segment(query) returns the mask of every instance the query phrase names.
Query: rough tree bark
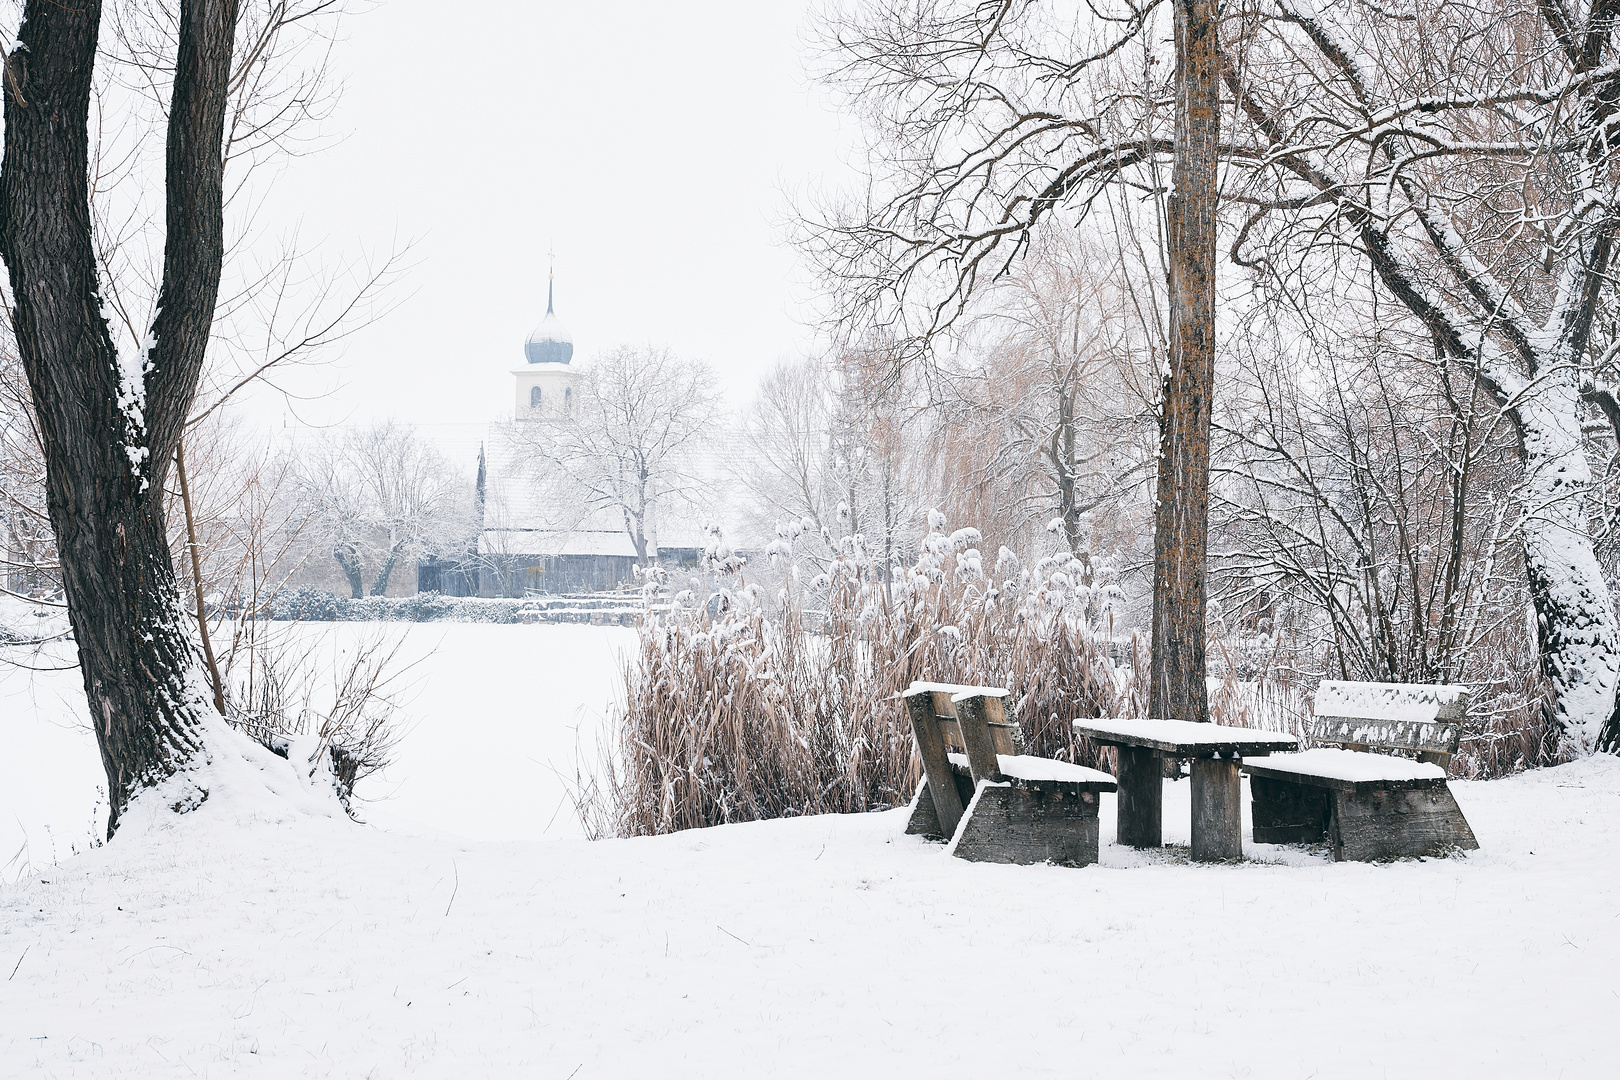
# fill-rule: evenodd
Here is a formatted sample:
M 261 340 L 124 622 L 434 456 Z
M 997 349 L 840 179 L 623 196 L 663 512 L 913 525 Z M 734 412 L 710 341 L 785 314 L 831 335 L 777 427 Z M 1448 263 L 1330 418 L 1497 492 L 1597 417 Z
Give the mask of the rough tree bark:
M 46 458 L 48 510 L 58 543 L 64 588 L 94 728 L 109 782 L 109 836 L 134 793 L 182 770 L 202 749 L 210 696 L 180 598 L 164 525 L 163 484 L 196 390 L 216 304 L 223 252 L 222 131 L 237 10 L 236 0 L 185 0 L 181 2 L 166 155 L 166 237 L 158 314 L 138 355 L 120 358 L 105 319 L 88 202 L 88 111 L 101 15 L 100 0 L 28 0 L 14 52 L 6 60 L 4 157 L 0 165 L 0 251 L 10 272 L 16 336 L 40 425 Z M 177 810 L 201 803 L 208 792 L 195 786 L 174 804 Z
M 1200 721 L 1209 717 L 1205 673 L 1205 627 L 1210 413 L 1213 372 L 1216 170 L 1219 117 L 1217 89 L 1216 0 L 1175 0 L 1176 120 L 1172 188 L 1167 210 L 1170 318 L 1170 358 L 1162 395 L 1161 438 L 1156 493 L 1150 708 L 1152 716 Z
M 363 579 L 357 547 L 353 543 L 340 542 L 334 546 L 333 556 L 340 565 L 350 586 L 352 599 L 362 599 L 364 595 Z

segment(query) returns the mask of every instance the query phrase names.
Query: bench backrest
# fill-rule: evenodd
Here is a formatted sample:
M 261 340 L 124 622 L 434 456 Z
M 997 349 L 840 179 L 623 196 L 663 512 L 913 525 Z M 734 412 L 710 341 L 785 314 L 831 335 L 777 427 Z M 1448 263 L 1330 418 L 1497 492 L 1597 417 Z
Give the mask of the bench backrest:
M 948 749 L 965 754 L 967 747 L 961 731 L 955 697 L 970 696 L 983 700 L 985 717 L 996 753 L 1010 756 L 1021 753 L 1022 737 L 1017 723 L 1006 715 L 1004 704 L 1005 690 L 964 685 L 920 682 L 915 682 L 902 694 L 903 698 L 925 695 L 929 698 L 938 727 Z
M 1319 685 L 1307 734 L 1316 742 L 1411 751 L 1426 759 L 1445 758 L 1457 752 L 1461 721 L 1465 719 L 1471 694 L 1466 686 L 1325 681 Z

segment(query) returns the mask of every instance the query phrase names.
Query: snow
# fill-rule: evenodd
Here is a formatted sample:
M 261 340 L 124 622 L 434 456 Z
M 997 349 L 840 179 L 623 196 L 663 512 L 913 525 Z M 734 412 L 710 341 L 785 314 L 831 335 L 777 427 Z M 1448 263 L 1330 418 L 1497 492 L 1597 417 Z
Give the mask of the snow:
M 1244 843 L 1249 862 L 1216 866 L 1188 862 L 1189 782 L 1166 783 L 1164 851 L 1142 852 L 1114 845 L 1116 796 L 1100 796 L 1101 864 L 1081 870 L 966 863 L 903 831 L 907 812 L 788 819 L 631 840 L 541 839 L 543 761 L 573 707 L 612 698 L 615 662 L 631 632 L 612 628 L 430 625 L 410 628 L 412 649 L 440 648 L 426 665 L 393 801 L 369 809 L 370 826 L 346 821 L 286 762 L 217 742 L 215 770 L 232 784 L 188 816 L 136 813 L 114 843 L 0 886 L 0 1075 L 127 1077 L 732 1077 L 987 1075 L 1160 1077 L 1610 1076 L 1609 1030 L 1620 954 L 1620 761 L 1606 754 L 1496 782 L 1451 783 L 1484 848 L 1460 858 L 1332 864 L 1321 850 Z M 79 786 L 83 754 L 56 701 L 72 672 L 18 689 L 9 673 L 0 686 L 0 820 L 9 822 L 19 777 Z M 967 971 L 971 1009 L 960 1009 L 963 991 L 941 972 Z M 471 798 L 466 819 L 438 819 Z M 440 802 L 411 789 L 443 786 Z
M 1114 796 L 1102 795 L 1103 864 L 1082 870 L 966 864 L 903 832 L 905 812 L 778 821 L 636 840 L 475 843 L 303 814 L 239 817 L 210 806 L 0 891 L 0 970 L 1 1061 L 8 1076 L 134 1076 L 707 1077 L 757 1075 L 781 1077 L 976 1074 L 1143 1076 L 1609 1075 L 1608 1024 L 1620 939 L 1613 903 L 1620 880 L 1620 762 L 1604 757 L 1499 782 L 1453 785 L 1486 849 L 1466 857 L 1385 865 L 1333 864 L 1304 851 L 1249 845 L 1260 862 L 1210 867 L 1186 862 L 1187 782 L 1167 786 L 1168 852 L 1143 854 L 1112 845 Z M 962 991 L 937 975 L 953 957 L 971 976 L 972 1010 L 951 1007 Z
M 997 754 L 998 765 L 1005 776 L 1028 781 L 1052 781 L 1115 784 L 1115 777 L 1108 773 L 1052 759 L 1026 755 L 1005 755 Z M 949 752 L 948 757 L 952 764 L 965 769 L 969 768 L 969 761 L 965 754 Z
M 297 629 L 333 655 L 376 633 L 404 641 L 401 663 L 417 665 L 407 675 L 407 732 L 389 769 L 361 783 L 362 815 L 369 820 L 413 828 L 429 827 L 468 838 L 499 840 L 582 835 L 567 794 L 579 760 L 595 763 L 596 737 L 609 704 L 622 694 L 621 667 L 636 645 L 634 629 L 565 625 L 341 623 L 302 625 Z M 83 684 L 77 668 L 36 673 L 0 663 L 0 847 L 0 882 L 16 876 L 7 864 L 21 853 L 18 865 L 46 866 L 81 849 L 106 826 L 103 797 L 96 827 L 91 824 L 105 780 L 93 736 L 86 725 Z M 45 653 L 43 664 L 71 661 L 71 644 Z
M 1299 741 L 1291 735 L 1263 730 L 1167 719 L 1099 718 L 1076 721 L 1076 727 L 1109 732 L 1124 737 L 1175 743 L 1196 743 L 1210 745 L 1270 743 L 1282 747 L 1294 748 Z
M 951 684 L 920 681 L 913 681 L 905 692 L 898 696 L 907 697 L 914 693 L 943 693 L 952 695 L 953 703 L 970 697 L 981 696 L 1000 698 L 1010 696 L 1010 691 L 1003 687 L 972 686 L 963 684 Z
M 1318 716 L 1381 719 L 1429 723 L 1435 720 L 1442 705 L 1451 705 L 1468 692 L 1468 687 L 1459 685 L 1440 685 L 1344 682 L 1325 680 L 1320 683 L 1315 696 L 1314 713 Z
M 1254 759 L 1251 763 L 1267 768 L 1286 769 L 1344 781 L 1443 779 L 1447 773 L 1439 765 L 1405 758 L 1333 748 L 1315 748 L 1301 752 L 1268 756 Z

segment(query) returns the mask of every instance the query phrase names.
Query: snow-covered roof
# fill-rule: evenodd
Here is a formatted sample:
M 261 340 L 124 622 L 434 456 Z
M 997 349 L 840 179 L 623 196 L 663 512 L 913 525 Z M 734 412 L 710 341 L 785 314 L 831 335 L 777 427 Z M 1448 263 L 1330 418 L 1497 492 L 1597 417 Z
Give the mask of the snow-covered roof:
M 480 555 L 497 554 L 539 556 L 594 555 L 635 557 L 636 553 L 630 537 L 622 529 L 614 532 L 594 530 L 518 530 L 486 529 L 479 535 L 478 548 Z
M 532 331 L 525 343 L 525 354 L 529 364 L 551 363 L 568 364 L 573 354 L 573 343 L 570 333 L 553 312 L 548 311 L 541 323 Z
M 525 357 L 530 364 L 549 363 L 568 364 L 573 354 L 572 337 L 555 314 L 553 306 L 554 278 L 548 281 L 548 302 L 545 317 L 529 336 L 525 344 Z

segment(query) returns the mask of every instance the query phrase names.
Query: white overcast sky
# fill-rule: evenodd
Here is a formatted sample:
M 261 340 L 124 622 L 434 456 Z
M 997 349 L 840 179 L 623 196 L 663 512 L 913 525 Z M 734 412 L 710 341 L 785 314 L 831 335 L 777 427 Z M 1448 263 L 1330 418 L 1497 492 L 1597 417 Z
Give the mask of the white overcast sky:
M 269 197 L 273 223 L 320 243 L 323 259 L 414 240 L 410 269 L 398 283 L 393 313 L 347 341 L 320 384 L 337 387 L 323 399 L 295 404 L 295 415 L 316 424 L 360 422 L 391 416 L 425 427 L 477 425 L 510 408 L 511 369 L 522 364 L 523 340 L 544 314 L 548 245 L 557 249 L 557 313 L 575 337 L 577 364 L 618 343 L 658 342 L 712 363 L 733 402 L 741 403 L 770 364 L 813 347 L 802 270 L 782 231 L 787 193 L 851 185 L 855 122 L 838 114 L 804 72 L 805 0 L 594 3 L 510 0 L 448 6 L 441 0 L 388 0 L 345 21 L 332 62 L 347 86 L 328 127 L 343 140 L 289 166 Z M 250 411 L 277 428 L 284 406 L 259 394 Z

